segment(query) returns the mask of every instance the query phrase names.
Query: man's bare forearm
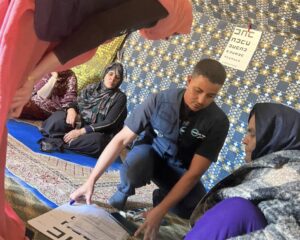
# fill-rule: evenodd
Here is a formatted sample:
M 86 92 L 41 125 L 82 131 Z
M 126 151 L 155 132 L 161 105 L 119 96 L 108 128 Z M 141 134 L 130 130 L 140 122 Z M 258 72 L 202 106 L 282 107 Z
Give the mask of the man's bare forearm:
M 136 136 L 133 132 L 126 127 L 124 127 L 110 142 L 106 147 L 98 159 L 97 163 L 90 176 L 88 180 L 89 181 L 95 183 L 104 172 L 116 159 L 119 155 L 122 150 L 123 149 L 131 142 L 133 141 Z

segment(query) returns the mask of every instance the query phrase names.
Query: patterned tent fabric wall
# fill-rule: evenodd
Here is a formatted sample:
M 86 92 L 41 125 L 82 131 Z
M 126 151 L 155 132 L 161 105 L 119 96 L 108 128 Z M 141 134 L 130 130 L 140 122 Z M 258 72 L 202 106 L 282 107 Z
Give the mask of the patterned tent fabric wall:
M 116 54 L 123 42 L 125 38 L 125 35 L 119 37 L 108 43 L 102 45 L 98 47 L 98 49 L 94 57 L 86 63 L 79 66 L 75 67 L 72 69 L 75 73 L 77 77 L 78 81 L 78 92 L 88 84 L 98 80 L 106 66 L 113 61 L 114 58 Z
M 195 6 L 197 11 L 213 16 L 219 19 L 224 20 L 236 24 L 244 24 L 245 28 L 249 22 L 252 23 L 254 28 L 264 31 L 269 31 L 292 37 L 298 40 L 300 39 L 300 0 L 289 0 L 285 1 L 279 0 L 192 0 Z
M 226 142 L 220 153 L 218 162 L 211 166 L 207 174 L 202 178 L 206 187 L 210 188 L 217 182 L 243 163 L 244 156 L 242 140 L 246 129 L 249 111 L 256 102 L 280 102 L 300 110 L 300 68 L 299 64 L 300 56 L 300 42 L 269 32 L 263 32 L 259 45 L 248 67 L 245 72 L 226 67 L 228 78 L 216 99 L 217 104 L 223 109 L 230 119 L 230 128 Z M 190 74 L 194 65 L 202 58 L 208 58 L 219 59 L 236 25 L 194 11 L 194 23 L 191 35 L 171 37 L 169 41 L 158 41 L 154 42 L 145 40 L 137 33 L 132 34 L 126 41 L 123 48 L 124 52 L 123 62 L 127 70 L 127 77 L 122 85 L 122 89 L 128 94 L 128 103 L 129 111 L 133 110 L 136 105 L 144 100 L 148 95 L 168 88 L 185 86 L 186 75 Z

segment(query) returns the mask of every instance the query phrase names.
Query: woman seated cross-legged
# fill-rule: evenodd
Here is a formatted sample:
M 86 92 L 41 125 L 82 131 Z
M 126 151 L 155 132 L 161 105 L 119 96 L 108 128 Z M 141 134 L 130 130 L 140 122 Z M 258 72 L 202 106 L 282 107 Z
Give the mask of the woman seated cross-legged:
M 300 213 L 299 209 L 300 203 L 300 112 L 281 104 L 269 103 L 259 103 L 254 106 L 250 114 L 247 133 L 244 139 L 247 163 L 217 184 L 199 203 L 191 217 L 191 224 L 194 225 L 190 232 L 186 235 L 185 240 L 203 239 L 211 240 L 236 239 L 234 240 L 263 239 L 281 240 L 286 239 L 299 239 L 300 229 Z
M 123 66 L 119 63 L 113 63 L 105 69 L 102 81 L 89 85 L 80 92 L 76 102 L 70 104 L 68 108 L 63 111 L 56 111 L 43 123 L 41 131 L 45 138 L 41 139 L 41 150 L 50 152 L 53 151 L 66 149 L 95 157 L 98 157 L 102 151 L 111 139 L 123 126 L 124 121 L 127 115 L 126 96 L 119 88 L 123 80 Z

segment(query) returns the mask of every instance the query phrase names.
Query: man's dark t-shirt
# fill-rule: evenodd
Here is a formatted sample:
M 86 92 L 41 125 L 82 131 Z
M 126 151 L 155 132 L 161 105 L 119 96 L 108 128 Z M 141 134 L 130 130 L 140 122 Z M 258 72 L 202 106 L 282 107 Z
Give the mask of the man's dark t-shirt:
M 217 161 L 218 155 L 224 143 L 229 127 L 229 122 L 227 117 L 223 111 L 213 102 L 207 107 L 196 112 L 187 111 L 186 106 L 182 105 L 185 89 L 170 89 L 151 96 L 143 103 L 137 107 L 125 122 L 126 126 L 139 136 L 148 127 L 154 135 L 150 136 L 153 140 L 152 144 L 154 149 L 163 157 L 167 156 L 179 160 L 183 168 L 188 168 L 195 153 L 213 161 Z M 186 110 L 187 114 L 183 114 Z

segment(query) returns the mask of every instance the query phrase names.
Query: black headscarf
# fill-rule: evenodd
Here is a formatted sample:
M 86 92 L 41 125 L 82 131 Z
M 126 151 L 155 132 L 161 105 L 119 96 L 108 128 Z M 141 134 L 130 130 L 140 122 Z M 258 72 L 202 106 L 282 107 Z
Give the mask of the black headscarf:
M 123 78 L 123 67 L 121 63 L 113 63 L 107 67 L 104 72 L 102 80 L 108 72 L 112 70 L 116 72 L 120 76 L 120 80 L 118 84 L 115 88 L 111 89 L 106 88 L 103 82 L 103 80 L 98 83 L 88 85 L 85 89 L 82 90 L 77 98 L 77 101 L 80 114 L 86 123 L 91 124 L 96 122 L 99 115 L 102 120 L 104 120 L 111 106 L 114 99 L 120 91 L 118 87 L 122 84 Z
M 252 154 L 252 159 L 255 159 L 270 153 L 282 150 L 300 150 L 300 113 L 296 110 L 282 104 L 270 103 L 257 103 L 255 105 L 250 113 L 249 120 L 254 113 L 255 115 L 256 137 L 256 147 Z

